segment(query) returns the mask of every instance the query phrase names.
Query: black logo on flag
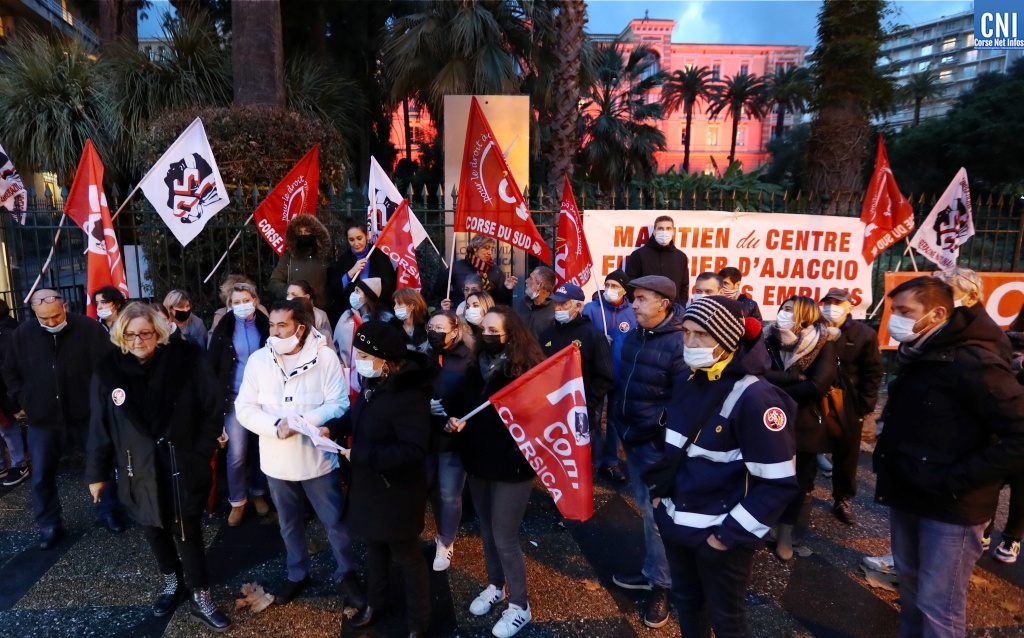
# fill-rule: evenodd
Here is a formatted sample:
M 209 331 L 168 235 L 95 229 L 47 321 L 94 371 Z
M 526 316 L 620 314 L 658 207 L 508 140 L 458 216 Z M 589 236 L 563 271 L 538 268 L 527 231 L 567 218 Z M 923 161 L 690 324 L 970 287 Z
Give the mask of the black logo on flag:
M 197 153 L 193 153 L 190 158 L 186 157 L 170 165 L 164 181 L 168 189 L 167 205 L 175 216 L 183 223 L 191 223 L 199 220 L 205 211 L 205 207 L 220 201 L 215 174 L 209 163 Z

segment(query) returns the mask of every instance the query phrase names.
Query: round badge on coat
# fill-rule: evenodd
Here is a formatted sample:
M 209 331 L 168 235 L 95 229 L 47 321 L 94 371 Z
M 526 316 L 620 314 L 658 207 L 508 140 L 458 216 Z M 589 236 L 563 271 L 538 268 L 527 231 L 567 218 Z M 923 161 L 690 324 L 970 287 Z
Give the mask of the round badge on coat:
M 783 429 L 788 421 L 785 413 L 780 407 L 772 407 L 765 411 L 763 418 L 764 425 L 771 431 L 779 431 Z
M 126 394 L 124 390 L 120 388 L 117 388 L 112 391 L 112 399 L 113 403 L 117 406 L 121 406 L 124 402 L 126 398 Z
M 628 333 L 630 329 L 630 326 L 628 322 L 623 321 L 619 325 L 618 327 L 621 333 Z

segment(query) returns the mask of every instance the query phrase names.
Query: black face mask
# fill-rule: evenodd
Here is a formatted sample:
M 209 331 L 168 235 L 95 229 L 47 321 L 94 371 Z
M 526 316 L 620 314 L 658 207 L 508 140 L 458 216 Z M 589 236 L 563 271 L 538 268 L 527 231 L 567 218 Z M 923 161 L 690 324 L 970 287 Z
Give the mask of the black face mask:
M 432 331 L 427 333 L 428 342 L 432 350 L 436 355 L 444 352 L 448 349 L 447 344 L 447 339 L 448 333 L 442 332 L 434 332 Z
M 183 323 L 188 320 L 191 314 L 190 310 L 174 310 L 174 319 L 180 323 Z
M 483 334 L 481 337 L 483 350 L 490 355 L 497 355 L 504 351 L 507 345 L 501 341 L 502 335 Z
M 296 240 L 296 245 L 298 249 L 305 251 L 312 250 L 316 245 L 316 238 L 312 235 L 299 235 Z

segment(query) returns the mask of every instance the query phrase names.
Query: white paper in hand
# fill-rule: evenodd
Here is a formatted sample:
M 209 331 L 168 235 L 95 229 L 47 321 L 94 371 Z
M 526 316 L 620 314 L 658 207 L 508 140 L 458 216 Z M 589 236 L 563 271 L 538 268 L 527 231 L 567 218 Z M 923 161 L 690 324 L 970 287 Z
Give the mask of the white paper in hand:
M 332 440 L 320 435 L 319 429 L 313 426 L 300 415 L 293 415 L 288 417 L 289 429 L 309 437 L 313 442 L 314 446 L 321 451 L 336 453 L 344 449 Z

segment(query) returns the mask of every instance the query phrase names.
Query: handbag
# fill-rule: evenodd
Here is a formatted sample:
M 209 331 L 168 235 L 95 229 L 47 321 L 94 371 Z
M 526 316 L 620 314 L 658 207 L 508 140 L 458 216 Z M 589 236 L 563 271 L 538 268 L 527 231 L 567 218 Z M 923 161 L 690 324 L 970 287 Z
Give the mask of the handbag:
M 843 437 L 850 423 L 850 416 L 846 404 L 847 393 L 851 385 L 840 362 L 837 361 L 837 367 L 836 378 L 816 409 L 820 422 L 824 424 L 830 436 L 837 438 Z

